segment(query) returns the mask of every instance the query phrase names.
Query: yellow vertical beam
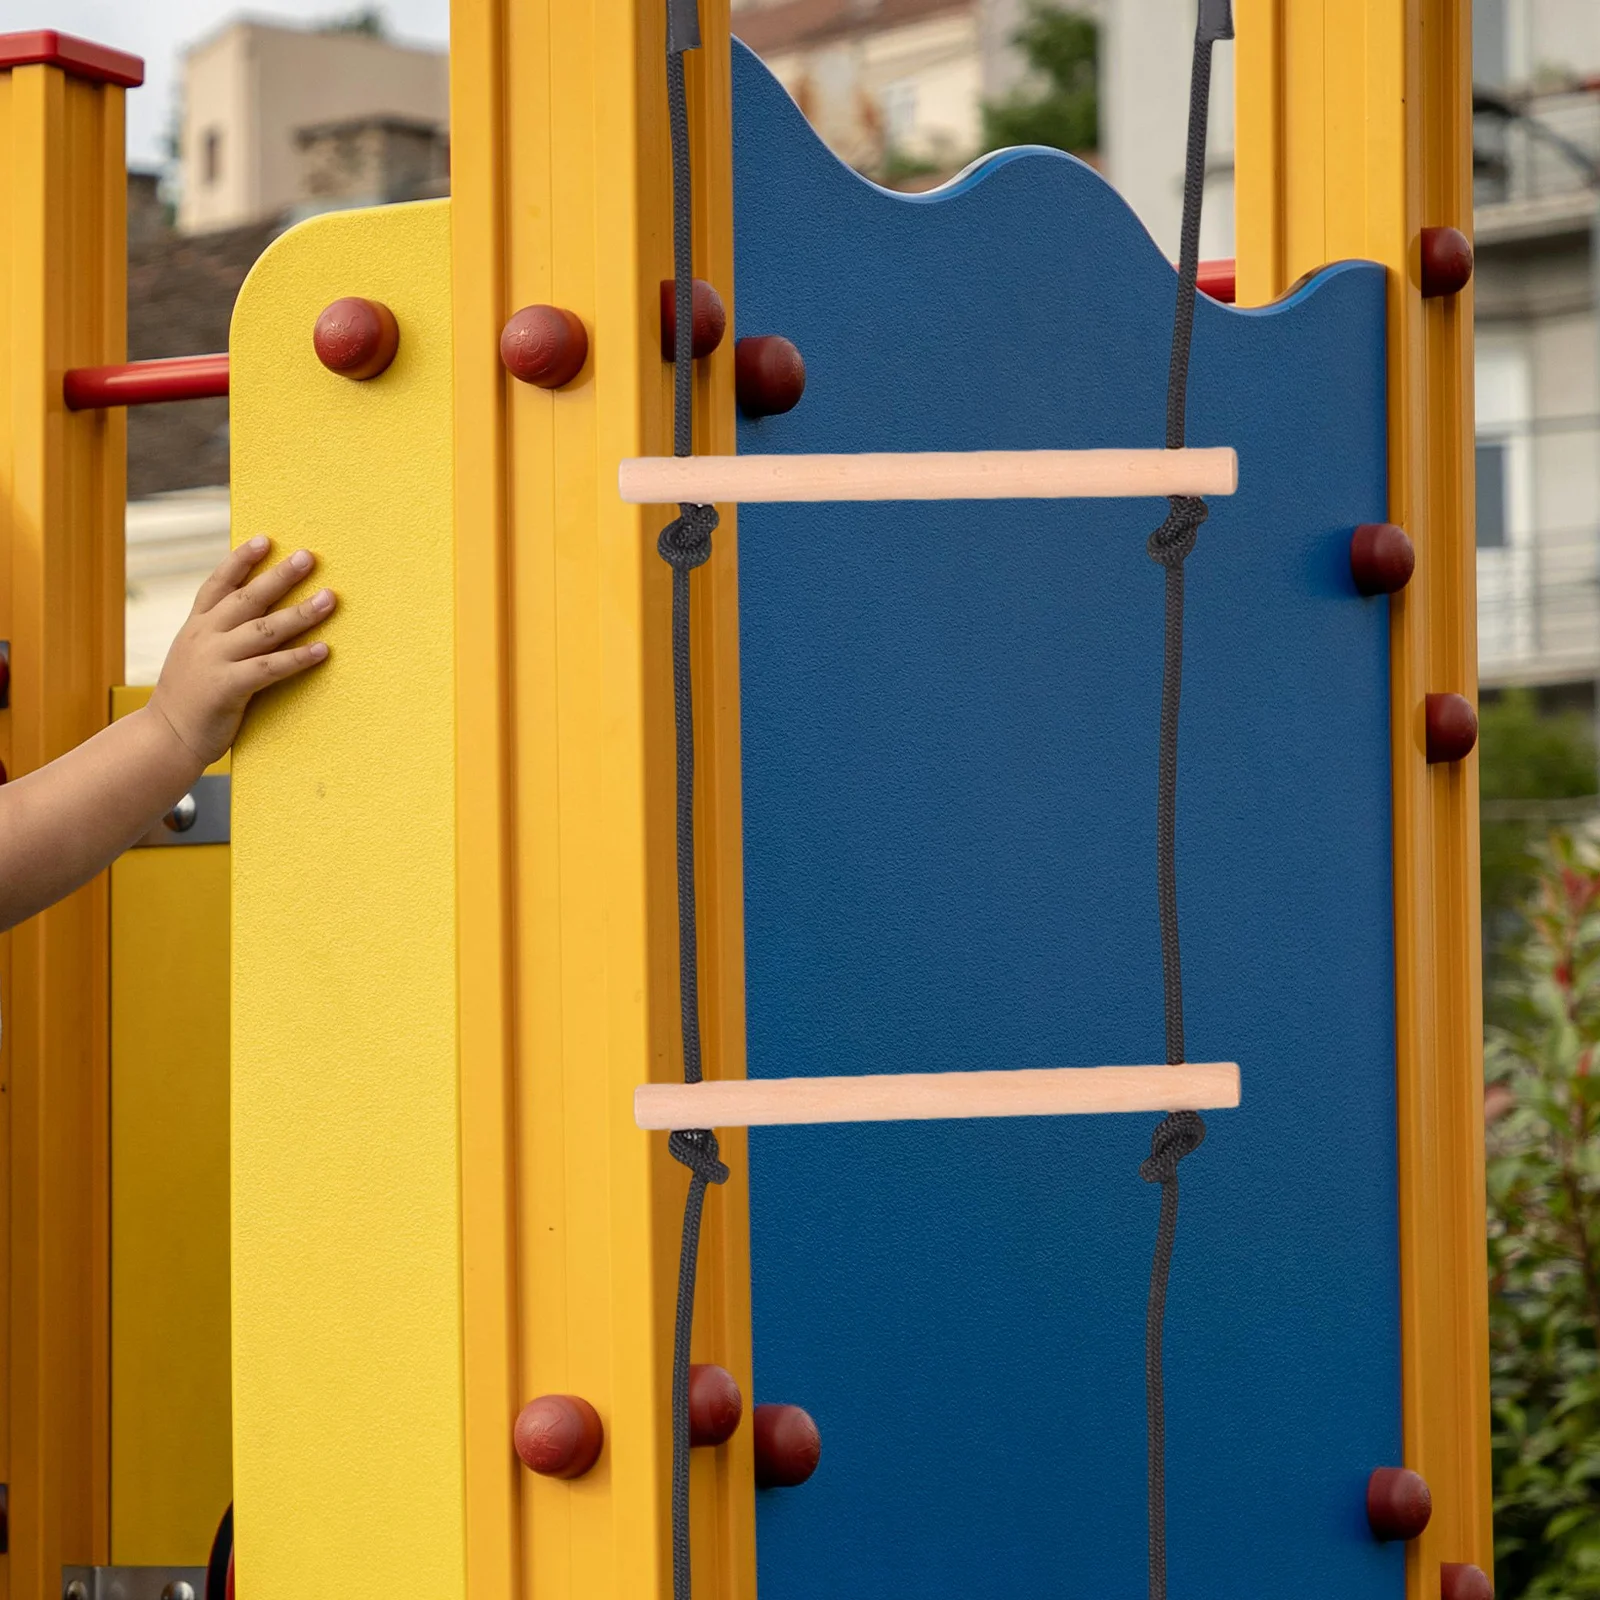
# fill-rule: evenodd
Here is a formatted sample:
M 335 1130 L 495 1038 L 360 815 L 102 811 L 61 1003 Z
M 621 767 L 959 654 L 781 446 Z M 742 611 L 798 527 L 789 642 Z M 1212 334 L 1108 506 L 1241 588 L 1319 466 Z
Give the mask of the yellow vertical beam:
M 233 523 L 240 539 L 268 532 L 280 551 L 311 547 L 345 604 L 326 630 L 332 654 L 324 669 L 255 702 L 234 755 L 232 1093 L 234 1475 L 238 1569 L 247 1600 L 290 1600 L 323 1583 L 353 1578 L 374 1594 L 464 1600 L 461 1245 L 457 1038 L 452 326 L 448 201 L 319 217 L 280 238 L 254 267 L 236 304 L 232 334 Z M 357 383 L 322 368 L 311 335 L 324 307 L 350 294 L 387 304 L 399 324 L 399 353 L 383 375 Z
M 619 504 L 614 479 L 619 457 L 670 448 L 670 368 L 659 357 L 659 283 L 672 274 L 663 2 L 604 0 L 591 6 L 478 0 L 453 11 L 455 265 L 461 854 L 460 887 L 467 1401 L 468 1567 L 473 1592 L 500 1592 L 508 1573 L 526 1597 L 661 1597 L 670 1590 L 667 1488 L 671 1309 L 685 1177 L 630 1120 L 633 1086 L 681 1070 L 677 1011 L 668 571 L 653 550 L 660 517 Z M 735 529 L 728 511 L 710 567 L 695 577 L 704 1006 L 711 1071 L 743 1073 Z M 701 0 L 705 48 L 688 58 L 696 184 L 697 270 L 732 300 L 730 121 L 727 0 Z M 708 1207 L 696 1357 L 728 1365 L 749 1395 L 749 1318 L 743 1139 L 724 1146 L 737 1178 Z M 728 1597 L 753 1593 L 753 1493 L 748 1429 L 720 1451 L 696 1452 L 693 1495 L 698 1592 Z M 576 1483 L 543 1481 L 508 1469 L 506 1442 L 516 1406 L 539 1392 L 582 1393 L 602 1411 L 609 1443 L 598 1468 Z M 510 312 L 532 302 L 572 309 L 591 331 L 591 365 L 555 395 L 513 384 L 497 367 L 493 342 Z M 733 449 L 732 341 L 700 367 L 700 448 Z
M 48 34 L 0 37 L 0 393 L 0 633 L 11 645 L 11 705 L 0 714 L 0 755 L 13 775 L 35 769 L 106 725 L 112 687 L 122 672 L 124 433 L 122 413 L 69 416 L 61 400 L 62 373 L 69 366 L 120 361 L 125 353 L 125 187 L 122 90 L 143 76 L 138 61 Z M 10 1557 L 0 1565 L 0 1592 L 32 1597 L 58 1591 L 61 1564 L 105 1561 L 108 1543 L 108 899 L 103 877 L 0 940 L 0 1007 L 4 1013 L 0 1131 L 9 1161 L 4 1197 L 5 1280 L 9 1298 L 0 1477 L 10 1485 Z
M 1426 224 L 1471 229 L 1470 6 L 1463 0 L 1237 0 L 1238 268 L 1241 303 L 1264 303 L 1306 272 L 1343 256 L 1369 257 L 1389 267 L 1389 516 L 1407 529 L 1419 553 L 1416 576 L 1390 603 L 1404 1424 L 1407 1460 L 1433 1487 L 1434 1518 L 1409 1555 L 1408 1585 L 1414 1600 L 1436 1597 L 1441 1561 L 1491 1566 L 1476 759 L 1429 767 L 1424 754 L 1424 699 L 1429 691 L 1476 695 L 1475 546 L 1470 471 L 1472 436 L 1472 294 L 1423 301 L 1419 288 L 1421 230 Z

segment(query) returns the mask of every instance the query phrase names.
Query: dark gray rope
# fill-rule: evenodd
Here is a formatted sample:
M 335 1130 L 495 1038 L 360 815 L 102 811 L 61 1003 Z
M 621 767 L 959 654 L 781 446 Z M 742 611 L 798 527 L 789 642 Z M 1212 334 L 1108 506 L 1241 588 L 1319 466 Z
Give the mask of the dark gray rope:
M 1184 562 L 1193 550 L 1208 507 L 1197 497 L 1173 496 L 1165 522 L 1149 537 L 1149 555 L 1165 568 L 1165 635 L 1158 771 L 1157 855 L 1167 1061 L 1175 1065 L 1185 1060 L 1185 1034 L 1175 862 L 1176 791 L 1183 652 Z M 1195 1111 L 1169 1113 L 1153 1131 L 1149 1157 L 1140 1165 L 1141 1178 L 1161 1185 L 1161 1201 L 1146 1316 L 1148 1551 L 1150 1600 L 1166 1600 L 1165 1431 L 1162 1335 L 1179 1204 L 1178 1165 L 1205 1141 L 1205 1122 Z M 1167 395 L 1166 446 L 1175 450 L 1184 446 L 1188 376 L 1195 310 L 1212 49 L 1215 40 L 1233 37 L 1231 0 L 1201 0 L 1193 56 L 1177 293 Z
M 672 567 L 672 645 L 676 756 L 676 836 L 680 1009 L 685 1083 L 702 1080 L 702 1046 L 699 1016 L 694 811 L 694 718 L 690 650 L 691 572 L 709 559 L 718 518 L 714 507 L 683 504 L 658 539 L 658 552 Z M 713 1131 L 708 1129 L 673 1132 L 668 1153 L 690 1170 L 679 1262 L 671 1396 L 673 1593 L 676 1600 L 690 1600 L 692 1584 L 689 1538 L 689 1485 L 690 1439 L 688 1393 L 697 1262 L 706 1188 L 729 1179 Z M 700 45 L 696 0 L 667 0 L 667 77 L 672 164 L 675 314 L 674 451 L 680 458 L 693 452 L 692 275 L 692 191 L 683 52 Z

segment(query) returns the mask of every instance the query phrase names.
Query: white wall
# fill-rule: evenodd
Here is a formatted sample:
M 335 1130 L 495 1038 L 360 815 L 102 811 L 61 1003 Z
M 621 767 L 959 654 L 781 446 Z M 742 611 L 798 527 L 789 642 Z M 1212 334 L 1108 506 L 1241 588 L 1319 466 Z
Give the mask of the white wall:
M 405 46 L 359 34 L 336 34 L 236 21 L 194 48 L 186 58 L 181 143 L 182 185 L 178 225 L 189 232 L 239 225 L 277 214 L 299 198 L 300 159 L 293 134 L 305 126 L 385 113 L 444 125 L 448 120 L 448 57 L 443 51 Z M 203 162 L 207 130 L 221 133 L 221 167 L 215 183 L 204 182 Z

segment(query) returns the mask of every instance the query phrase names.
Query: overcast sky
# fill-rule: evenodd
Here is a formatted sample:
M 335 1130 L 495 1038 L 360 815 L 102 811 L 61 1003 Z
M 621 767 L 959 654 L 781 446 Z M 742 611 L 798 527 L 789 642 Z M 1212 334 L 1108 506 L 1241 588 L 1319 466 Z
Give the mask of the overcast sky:
M 172 124 L 182 50 L 241 13 L 268 20 L 305 21 L 343 15 L 362 8 L 358 0 L 266 0 L 261 4 L 242 4 L 237 0 L 4 0 L 2 29 L 8 32 L 45 28 L 70 33 L 139 55 L 146 63 L 146 84 L 127 96 L 129 161 L 140 166 L 158 166 L 165 160 L 165 138 Z M 448 0 L 384 0 L 381 7 L 395 36 L 415 42 L 445 44 L 448 38 Z

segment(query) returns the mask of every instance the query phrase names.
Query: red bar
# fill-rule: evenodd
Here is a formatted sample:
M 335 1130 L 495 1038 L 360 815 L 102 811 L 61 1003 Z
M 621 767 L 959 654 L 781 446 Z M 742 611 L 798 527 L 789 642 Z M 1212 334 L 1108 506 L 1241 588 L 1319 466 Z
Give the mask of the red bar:
M 126 88 L 139 87 L 144 81 L 144 63 L 139 57 L 53 30 L 39 30 L 0 35 L 0 70 L 35 64 L 55 65 L 70 75 L 91 81 L 107 83 Z
M 1197 282 L 1198 289 L 1209 297 L 1222 303 L 1233 304 L 1236 298 L 1236 264 L 1233 258 L 1199 262 Z
M 229 389 L 229 356 L 221 353 L 68 370 L 64 376 L 63 393 L 67 408 L 76 411 L 227 396 Z

